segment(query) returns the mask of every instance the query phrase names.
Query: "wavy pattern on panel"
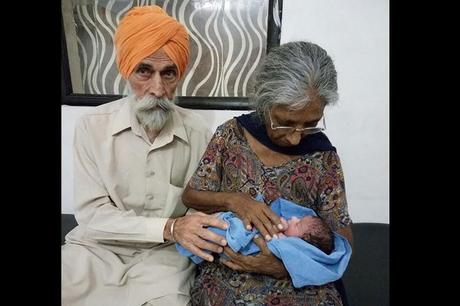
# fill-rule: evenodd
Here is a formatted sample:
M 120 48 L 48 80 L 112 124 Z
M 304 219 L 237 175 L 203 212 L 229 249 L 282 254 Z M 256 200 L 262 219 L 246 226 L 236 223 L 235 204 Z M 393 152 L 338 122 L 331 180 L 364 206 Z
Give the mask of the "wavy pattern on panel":
M 127 83 L 118 73 L 115 59 L 116 53 L 113 47 L 113 34 L 122 16 L 132 7 L 155 4 L 160 6 L 172 16 L 185 25 L 190 35 L 190 61 L 185 76 L 178 85 L 177 94 L 181 96 L 248 96 L 251 88 L 251 79 L 266 51 L 268 0 L 166 0 L 162 1 L 140 0 L 90 0 L 86 1 L 76 1 L 73 8 L 76 27 L 78 49 L 85 93 L 96 94 L 127 94 Z

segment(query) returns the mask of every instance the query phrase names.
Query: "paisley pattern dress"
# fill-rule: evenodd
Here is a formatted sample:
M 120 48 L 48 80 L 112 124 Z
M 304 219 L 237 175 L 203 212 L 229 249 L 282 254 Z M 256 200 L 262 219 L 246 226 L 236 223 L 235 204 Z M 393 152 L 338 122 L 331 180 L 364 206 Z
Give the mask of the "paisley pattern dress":
M 314 210 L 334 231 L 347 226 L 352 222 L 348 213 L 343 174 L 339 158 L 335 151 L 316 152 L 303 155 L 280 166 L 266 166 L 251 149 L 244 135 L 244 130 L 234 118 L 218 127 L 189 183 L 190 187 L 197 190 L 247 193 L 253 197 L 261 193 L 267 205 L 279 197 L 283 198 Z M 219 263 L 204 262 L 198 266 L 198 274 L 191 291 L 192 305 L 216 305 L 220 306 L 235 305 L 343 305 L 340 296 L 333 283 L 320 286 L 307 286 L 300 288 L 293 287 L 290 280 L 279 280 L 266 275 L 236 272 Z

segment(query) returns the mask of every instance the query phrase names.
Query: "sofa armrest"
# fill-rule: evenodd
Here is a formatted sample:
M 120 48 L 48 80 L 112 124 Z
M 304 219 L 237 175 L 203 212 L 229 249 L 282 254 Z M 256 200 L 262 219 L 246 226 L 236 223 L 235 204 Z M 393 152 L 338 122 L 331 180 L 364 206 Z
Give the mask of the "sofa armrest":
M 73 228 L 77 226 L 77 222 L 73 214 L 61 214 L 61 245 L 64 244 L 66 234 L 72 230 Z

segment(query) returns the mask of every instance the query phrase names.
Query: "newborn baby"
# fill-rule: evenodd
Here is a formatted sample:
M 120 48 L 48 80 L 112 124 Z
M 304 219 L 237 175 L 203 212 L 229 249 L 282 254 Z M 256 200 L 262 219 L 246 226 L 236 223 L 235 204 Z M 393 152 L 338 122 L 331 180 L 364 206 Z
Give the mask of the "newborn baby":
M 348 264 L 352 250 L 346 238 L 330 230 L 328 225 L 313 210 L 281 198 L 279 198 L 271 203 L 270 207 L 281 219 L 283 226 L 283 232 L 278 234 L 279 239 L 272 239 L 267 242 L 267 246 L 274 255 L 282 261 L 290 275 L 294 287 L 299 288 L 306 285 L 323 285 L 336 280 L 342 276 Z M 257 254 L 260 250 L 253 240 L 254 236 L 260 233 L 257 229 L 247 230 L 239 217 L 232 212 L 219 213 L 219 217 L 230 225 L 226 230 L 210 227 L 214 232 L 226 238 L 229 247 L 235 252 L 247 255 Z M 203 262 L 202 258 L 193 254 L 179 244 L 175 245 L 180 254 L 190 257 L 195 264 Z
M 292 216 L 287 222 L 285 218 L 281 217 L 281 222 L 285 230 L 281 233 L 279 233 L 278 237 L 290 236 L 302 238 L 302 239 L 318 248 L 327 254 L 331 253 L 333 249 L 333 236 L 332 232 L 322 219 L 316 216 L 306 216 L 300 219 L 296 216 Z

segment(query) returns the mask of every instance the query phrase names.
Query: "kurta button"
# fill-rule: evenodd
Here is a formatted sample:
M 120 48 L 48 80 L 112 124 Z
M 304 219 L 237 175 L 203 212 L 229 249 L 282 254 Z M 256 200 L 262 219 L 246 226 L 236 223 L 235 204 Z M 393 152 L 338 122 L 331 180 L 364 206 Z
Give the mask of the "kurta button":
M 154 199 L 153 198 L 153 195 L 149 194 L 148 196 L 147 194 L 147 199 L 150 200 Z

